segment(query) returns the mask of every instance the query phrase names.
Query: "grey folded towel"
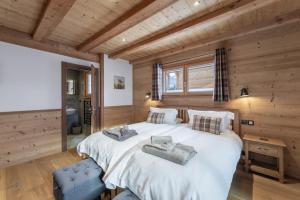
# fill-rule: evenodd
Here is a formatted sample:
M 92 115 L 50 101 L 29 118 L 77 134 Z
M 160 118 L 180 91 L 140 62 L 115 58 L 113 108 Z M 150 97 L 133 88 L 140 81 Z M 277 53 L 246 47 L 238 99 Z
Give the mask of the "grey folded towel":
M 189 146 L 178 143 L 177 143 L 175 144 L 174 144 L 173 148 L 165 148 L 161 145 L 159 145 L 147 144 L 142 147 L 142 151 L 146 153 L 154 155 L 159 157 L 176 163 L 182 165 L 184 165 L 197 153 L 192 146 Z
M 172 143 L 172 137 L 170 136 L 151 136 L 151 144 L 165 144 Z
M 117 127 L 119 128 L 113 128 L 105 130 L 102 131 L 105 132 L 108 134 L 109 134 L 113 135 L 117 137 L 121 137 L 121 130 L 120 132 L 121 128 Z
M 143 145 L 148 147 L 145 148 L 155 148 L 159 150 L 166 151 L 172 151 L 176 144 L 172 143 L 168 143 L 166 144 L 147 144 Z
M 115 140 L 119 141 L 123 141 L 129 138 L 138 134 L 135 130 L 130 130 L 126 125 L 125 127 L 109 129 L 105 130 L 102 131 L 104 135 L 105 135 Z

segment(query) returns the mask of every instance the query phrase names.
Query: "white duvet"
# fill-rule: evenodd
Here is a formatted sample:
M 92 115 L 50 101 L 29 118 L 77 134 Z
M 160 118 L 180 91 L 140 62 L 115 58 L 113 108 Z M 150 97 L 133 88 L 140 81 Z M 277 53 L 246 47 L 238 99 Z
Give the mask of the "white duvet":
M 144 122 L 129 126 L 137 131 L 140 134 L 122 142 L 119 142 L 105 136 L 100 132 L 92 135 L 87 138 L 78 145 L 77 149 L 79 153 L 85 153 L 92 157 L 105 172 L 103 180 L 108 188 L 112 189 L 116 187 L 128 188 L 138 196 L 142 200 L 206 200 L 221 200 L 226 199 L 241 151 L 242 147 L 242 143 L 240 139 L 236 134 L 229 130 L 220 135 L 216 135 L 192 130 L 186 125 L 180 125 L 152 124 Z M 150 142 L 151 135 L 172 135 L 173 141 L 193 146 L 198 153 L 184 166 L 142 152 L 141 148 L 145 143 Z
M 233 132 L 228 130 L 221 135 L 216 135 L 192 130 L 186 126 L 180 125 L 165 133 L 164 135 L 171 135 L 174 142 L 179 142 L 184 144 L 193 146 L 198 153 L 184 166 L 180 165 L 143 152 L 141 151 L 141 147 L 144 143 L 138 144 L 135 151 L 128 153 L 122 162 L 119 163 L 116 168 L 104 177 L 105 184 L 111 188 L 117 186 L 124 188 L 128 188 L 142 200 L 221 200 L 226 199 L 229 191 L 233 175 L 236 169 L 236 166 L 239 159 L 242 147 L 242 143 L 239 137 Z
M 127 154 L 135 149 L 137 144 L 138 144 L 142 141 L 149 139 L 153 135 L 159 135 L 174 129 L 174 125 L 160 124 L 153 124 L 144 122 L 134 124 L 130 125 L 129 124 L 129 128 L 137 131 L 138 135 L 130 138 L 122 142 L 117 141 L 110 138 L 102 134 L 102 132 L 98 132 L 91 135 L 78 144 L 77 149 L 78 154 L 81 155 L 84 153 L 88 155 L 96 161 L 99 166 L 103 169 L 103 171 L 107 173 L 116 167 L 116 166 L 123 158 Z

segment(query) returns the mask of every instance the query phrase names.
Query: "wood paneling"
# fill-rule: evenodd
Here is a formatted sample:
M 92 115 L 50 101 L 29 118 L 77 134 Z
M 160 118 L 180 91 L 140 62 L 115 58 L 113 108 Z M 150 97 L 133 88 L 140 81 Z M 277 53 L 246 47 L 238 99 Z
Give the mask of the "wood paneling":
M 100 128 L 101 130 L 104 126 L 104 54 L 100 54 L 99 57 L 99 71 L 98 69 L 99 75 L 99 79 L 100 79 L 99 83 L 99 87 L 100 91 L 99 93 L 99 97 L 100 105 L 99 103 L 100 109 L 99 107 L 100 115 Z
M 122 48 L 129 46 L 130 44 L 138 42 L 159 32 L 167 29 L 172 28 L 180 23 L 187 18 L 195 15 L 195 17 L 205 14 L 213 10 L 223 7 L 228 4 L 235 1 L 235 0 L 204 1 L 200 1 L 200 3 L 198 6 L 194 6 L 194 0 L 178 0 L 178 1 L 160 12 L 145 20 L 139 24 L 133 27 L 122 33 L 98 47 L 93 50 L 93 52 L 102 51 L 109 53 L 113 52 Z M 173 40 L 171 45 L 175 45 L 177 41 Z M 126 42 L 121 42 L 122 38 L 126 38 Z M 190 41 L 193 39 L 188 36 L 187 40 Z M 202 33 L 207 31 L 201 30 Z
M 77 0 L 67 0 L 63 1 L 59 0 L 48 0 L 48 3 L 41 18 L 37 26 L 33 35 L 33 38 L 40 41 L 48 36 L 62 20 L 67 13 L 75 2 Z
M 135 65 L 133 70 L 134 92 L 134 121 L 140 121 L 145 120 L 150 104 L 155 105 L 179 105 L 202 106 L 224 107 L 240 110 L 241 119 L 251 119 L 255 121 L 255 126 L 249 126 L 241 125 L 241 131 L 242 135 L 247 133 L 279 138 L 283 140 L 287 145 L 287 149 L 285 152 L 285 166 L 287 175 L 300 178 L 300 127 L 299 123 L 300 115 L 300 67 L 300 43 L 299 39 L 300 31 L 300 23 L 293 24 L 289 24 L 283 27 L 265 31 L 230 40 L 225 43 L 217 44 L 204 48 L 197 49 L 179 54 L 163 58 L 160 61 L 164 63 L 197 55 L 202 55 L 212 51 L 221 45 L 227 48 L 229 65 L 231 101 L 228 103 L 214 103 L 211 96 L 164 96 L 163 102 L 151 102 L 144 100 L 144 93 L 151 91 L 152 77 L 152 65 L 148 63 Z M 241 87 L 249 87 L 250 97 L 246 98 L 239 98 Z
M 103 128 L 108 128 L 120 125 L 131 124 L 133 121 L 133 107 L 131 106 L 112 106 L 108 107 L 104 107 L 104 124 Z
M 19 31 L 24 32 L 30 34 L 32 34 L 38 22 L 43 10 L 47 3 L 47 0 L 23 0 L 19 1 L 5 0 L 1 0 L 0 3 L 0 25 Z
M 137 64 L 138 63 L 145 62 L 176 54 L 180 53 L 180 52 L 199 48 L 226 41 L 232 39 L 241 37 L 252 34 L 256 32 L 264 31 L 266 30 L 284 26 L 285 25 L 299 22 L 300 13 L 300 9 L 288 14 L 282 14 L 278 15 L 274 18 L 268 21 L 260 21 L 259 23 L 248 25 L 250 26 L 245 26 L 241 28 L 237 28 L 233 31 L 236 33 L 232 34 L 231 32 L 225 32 L 221 34 L 214 35 L 213 37 L 204 38 L 204 39 L 200 37 L 200 40 L 195 41 L 192 43 L 187 43 L 178 47 L 172 48 L 165 48 L 166 50 L 150 55 L 132 60 L 131 63 Z M 154 45 L 147 49 L 149 52 L 156 45 Z
M 14 165 L 56 153 L 57 153 L 62 151 L 62 143 L 61 110 L 42 110 L 40 111 L 28 111 L 16 112 L 0 113 L 0 168 Z M 131 124 L 133 121 L 133 110 L 132 106 L 113 106 L 113 107 L 104 107 L 104 128 L 108 128 L 120 125 Z
M 176 22 L 175 25 L 171 25 L 170 27 L 165 30 L 152 35 L 153 36 L 148 36 L 141 41 L 140 41 L 129 46 L 119 50 L 111 53 L 110 56 L 112 57 L 116 57 L 126 53 L 128 53 L 145 45 L 148 45 L 156 41 L 166 37 L 170 35 L 184 30 L 191 27 L 205 23 L 207 23 L 217 18 L 224 18 L 226 14 L 227 15 L 231 15 L 232 12 L 238 12 L 237 10 L 244 7 L 249 6 L 247 7 L 252 7 L 255 0 L 237 0 L 225 6 L 212 11 L 206 14 L 196 17 L 192 16 L 186 19 L 181 22 Z
M 290 13 L 300 8 L 300 2 L 293 0 L 269 0 L 263 1 L 257 0 L 252 6 L 239 9 L 237 11 L 213 20 L 209 20 L 194 26 L 172 34 L 158 40 L 134 49 L 131 51 L 120 56 L 122 58 L 130 60 L 134 60 L 138 58 L 150 56 L 156 54 L 169 50 L 186 48 L 186 47 L 199 41 L 199 44 L 211 42 L 215 38 L 219 38 L 226 35 L 235 36 L 237 31 L 248 29 L 250 26 L 254 29 L 259 28 L 261 24 L 265 24 L 273 21 L 280 20 L 280 16 Z M 118 37 L 129 38 L 126 44 L 115 41 L 117 37 L 108 42 L 111 44 L 105 48 L 108 54 L 127 47 L 145 40 L 146 39 L 172 28 L 181 23 L 181 20 L 177 20 L 176 21 L 165 26 L 164 21 L 165 16 L 168 19 L 172 18 L 176 19 L 179 15 L 186 16 L 182 20 L 184 20 L 188 17 L 184 13 L 190 13 L 183 0 L 163 11 L 160 17 L 152 17 L 135 27 L 119 35 Z M 211 1 L 209 5 L 205 5 L 205 8 L 197 13 L 194 13 L 194 17 L 208 13 L 221 7 L 216 1 Z M 223 6 L 229 4 L 233 1 L 223 1 Z M 102 49 L 104 50 L 105 45 L 101 45 Z M 146 21 L 151 23 L 147 24 L 146 25 Z M 160 26 L 160 30 L 156 28 Z M 144 26 L 146 30 L 143 32 Z M 171 11 L 173 8 L 175 11 Z M 141 35 L 145 35 L 142 38 Z M 207 3 L 203 1 L 204 4 Z
M 67 14 L 64 19 L 57 27 L 51 35 L 49 39 L 73 46 L 77 46 L 95 34 L 100 30 L 107 26 L 112 22 L 121 16 L 126 12 L 139 3 L 143 0 L 101 0 L 91 0 L 87 1 L 77 0 L 73 7 Z M 96 53 L 100 53 L 99 51 Z
M 0 113 L 0 147 L 1 145 L 0 154 L 0 168 L 9 166 L 24 162 L 55 153 L 61 152 L 61 110 L 41 110 L 39 111 L 9 112 L 10 113 Z
M 17 35 L 9 32 L 4 41 L 15 43 L 52 52 L 56 51 L 65 55 L 72 55 L 87 59 L 94 56 L 90 54 L 86 55 L 76 50 L 78 46 L 95 54 L 103 53 L 110 54 L 117 51 L 118 57 L 132 61 L 153 57 L 157 57 L 190 48 L 192 44 L 209 44 L 230 39 L 234 36 L 275 24 L 282 23 L 292 13 L 297 13 L 293 16 L 299 20 L 300 0 L 213 0 L 199 1 L 198 5 L 194 6 L 195 0 L 151 0 L 147 1 L 137 0 L 95 0 L 81 1 L 77 0 L 71 8 L 67 6 L 63 9 L 57 8 L 50 10 L 61 14 L 46 14 L 48 20 L 41 20 L 44 9 L 49 1 L 43 0 L 32 1 L 28 0 L 17 1 L 9 0 L 1 0 L 0 5 L 0 26 L 6 27 L 16 31 L 20 31 L 18 35 L 27 35 L 19 41 L 10 37 Z M 34 37 L 40 39 L 45 35 L 45 41 L 41 39 L 40 43 L 32 42 L 31 36 L 38 25 L 41 37 Z M 250 6 L 241 6 L 233 11 L 231 5 L 241 4 L 250 2 Z M 40 20 L 43 26 L 39 26 Z M 71 3 L 75 0 L 69 0 Z
M 152 0 L 144 0 L 138 4 L 118 18 L 102 29 L 90 38 L 88 39 L 78 47 L 79 50 L 86 51 L 90 50 L 100 45 L 119 34 L 132 27 L 165 8 L 177 0 L 162 0 L 158 1 Z
M 59 54 L 78 58 L 91 61 L 98 62 L 99 62 L 99 59 L 98 55 L 94 54 L 81 52 L 77 50 L 73 47 L 68 46 L 49 40 L 45 40 L 42 42 L 37 41 L 33 40 L 31 35 L 26 33 L 17 31 L 4 27 L 0 25 L 0 41 L 2 41 L 19 45 L 27 47 L 36 49 L 50 52 Z

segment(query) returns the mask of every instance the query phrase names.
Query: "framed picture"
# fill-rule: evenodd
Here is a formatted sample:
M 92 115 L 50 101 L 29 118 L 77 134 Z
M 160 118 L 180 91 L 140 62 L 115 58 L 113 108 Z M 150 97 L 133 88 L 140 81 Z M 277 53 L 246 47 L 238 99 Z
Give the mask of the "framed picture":
M 114 76 L 114 89 L 125 89 L 125 77 L 121 76 Z

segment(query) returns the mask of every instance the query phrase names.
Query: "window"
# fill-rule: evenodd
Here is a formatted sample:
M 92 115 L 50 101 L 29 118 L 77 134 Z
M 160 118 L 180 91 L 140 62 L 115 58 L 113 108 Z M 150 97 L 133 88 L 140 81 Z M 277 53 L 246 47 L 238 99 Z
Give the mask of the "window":
M 169 93 L 174 93 L 183 92 L 183 68 L 178 68 L 174 69 L 166 70 L 164 74 L 164 89 L 165 87 L 164 92 Z
M 67 80 L 67 94 L 70 95 L 75 95 L 75 80 Z
M 173 68 L 164 68 L 164 78 L 163 80 L 164 84 L 164 95 L 173 94 L 187 95 L 192 94 L 212 94 L 214 87 L 214 69 L 212 63 L 206 63 L 204 64 L 200 64 L 184 65 L 179 67 Z
M 92 92 L 92 77 L 90 72 L 86 72 L 85 75 L 85 94 L 86 96 L 90 96 Z
M 213 64 L 205 64 L 203 65 L 198 65 L 188 66 L 187 71 L 187 87 L 188 85 L 187 91 L 190 92 L 213 92 L 214 88 L 214 71 L 212 65 Z

